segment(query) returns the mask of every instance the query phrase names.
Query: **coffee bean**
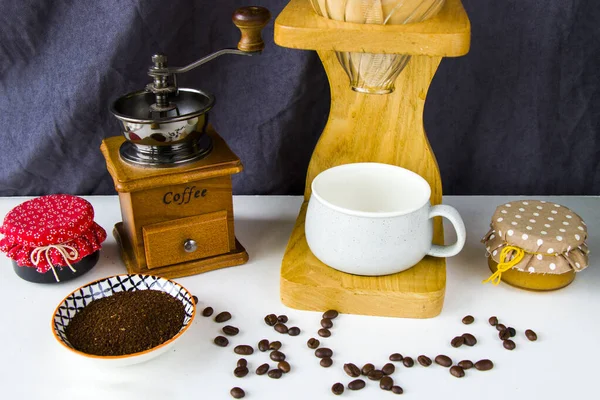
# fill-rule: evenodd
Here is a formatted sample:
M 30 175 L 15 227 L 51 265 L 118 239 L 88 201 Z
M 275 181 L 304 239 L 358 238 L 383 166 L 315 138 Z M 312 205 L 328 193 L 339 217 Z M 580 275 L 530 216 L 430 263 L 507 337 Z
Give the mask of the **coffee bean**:
M 396 385 L 391 388 L 391 391 L 395 394 L 403 394 L 403 390 L 402 387 Z
M 277 368 L 281 370 L 284 373 L 286 373 L 290 372 L 291 368 L 290 364 L 286 361 L 280 361 L 277 366 Z
M 323 318 L 320 323 L 322 327 L 328 329 L 333 327 L 333 323 L 331 319 L 325 318 Z
M 277 316 L 274 314 L 270 314 L 266 316 L 265 316 L 264 320 L 266 324 L 270 326 L 274 326 L 278 321 L 277 320 Z
M 379 384 L 381 389 L 383 390 L 390 391 L 392 388 L 394 383 L 392 378 L 388 376 L 386 376 L 381 379 Z
M 194 303 L 195 304 L 197 305 L 199 300 L 197 296 L 193 295 L 192 298 L 192 299 Z
M 420 355 L 417 359 L 418 363 L 424 367 L 428 367 L 432 364 L 432 360 L 428 357 L 424 355 Z
M 214 311 L 212 307 L 207 307 L 202 311 L 202 315 L 205 317 L 210 317 L 213 313 Z
M 315 350 L 315 355 L 317 358 L 321 358 L 332 357 L 333 353 L 333 352 L 331 349 L 327 348 L 319 348 Z
M 334 310 L 329 310 L 324 313 L 323 312 L 322 318 L 334 319 L 339 315 L 338 311 Z
M 382 372 L 386 375 L 390 375 L 394 373 L 395 371 L 395 366 L 391 363 L 386 363 L 382 368 Z
M 264 339 L 258 342 L 258 349 L 262 352 L 269 350 L 269 341 L 266 339 Z
M 239 329 L 238 328 L 233 326 L 228 325 L 222 328 L 223 333 L 224 333 L 229 336 L 234 336 L 238 334 L 239 333 Z
M 370 371 L 367 375 L 368 379 L 373 380 L 380 380 L 384 375 L 384 373 L 380 370 L 375 369 L 375 370 Z
M 333 360 L 329 357 L 325 357 L 320 360 L 320 365 L 325 368 L 326 368 L 330 367 L 333 363 Z
M 285 315 L 279 315 L 277 318 L 278 322 L 282 323 L 284 324 L 288 322 L 288 317 Z
M 319 339 L 311 338 L 307 341 L 307 346 L 311 349 L 315 349 L 319 347 L 320 343 Z
M 464 317 L 463 316 L 462 323 L 468 325 L 473 323 L 474 321 L 474 317 L 470 315 L 468 315 Z
M 516 346 L 515 342 L 509 339 L 503 341 L 503 347 L 508 350 L 513 350 L 517 347 Z
M 452 366 L 450 369 L 450 373 L 455 377 L 460 378 L 465 376 L 465 373 L 463 369 L 459 366 Z
M 504 330 L 499 332 L 498 335 L 501 340 L 506 340 L 510 338 L 510 333 L 508 329 L 506 329 Z
M 239 345 L 234 348 L 234 352 L 237 354 L 242 355 L 249 355 L 253 354 L 254 350 L 253 347 L 252 347 L 248 345 Z
M 226 347 L 229 343 L 228 339 L 226 337 L 222 336 L 216 336 L 214 340 L 214 344 L 221 347 Z
M 510 335 L 510 337 L 515 337 L 516 335 L 516 330 L 512 327 L 508 327 L 507 330 L 509 331 Z
M 410 357 L 404 357 L 403 361 L 402 361 L 404 366 L 408 368 L 410 368 L 414 366 L 414 360 Z
M 279 351 L 275 350 L 270 353 L 270 356 L 271 360 L 278 362 L 280 361 L 284 361 L 286 357 L 285 354 Z
M 439 365 L 443 366 L 444 367 L 450 367 L 452 364 L 452 359 L 449 357 L 445 355 L 438 355 L 435 359 L 434 361 Z
M 451 341 L 451 346 L 455 348 L 457 348 L 463 345 L 464 343 L 464 338 L 461 336 L 456 336 L 458 337 L 454 337 Z
M 231 396 L 236 399 L 240 399 L 246 396 L 244 390 L 238 387 L 235 387 L 230 390 L 230 392 Z
M 237 362 L 237 367 L 247 367 L 247 360 L 243 358 L 240 358 Z
M 234 373 L 235 376 L 239 378 L 244 377 L 248 374 L 249 371 L 247 367 L 243 366 L 245 367 L 239 367 L 235 368 Z
M 375 369 L 375 368 L 373 364 L 369 363 L 368 363 L 364 365 L 361 370 L 362 375 L 369 375 L 367 374 Z
M 333 385 L 331 389 L 333 394 L 337 395 L 341 395 L 344 391 L 344 385 L 338 382 Z
M 528 340 L 532 341 L 536 341 L 537 339 L 537 335 L 533 330 L 527 329 L 525 332 L 525 334 Z
M 500 331 L 506 330 L 506 326 L 503 324 L 498 323 L 496 326 L 496 328 L 499 332 Z
M 274 329 L 278 332 L 282 334 L 284 334 L 288 333 L 288 327 L 282 323 L 277 323 L 276 325 L 275 323 Z
M 360 370 L 355 364 L 351 363 L 346 363 L 348 364 L 344 364 L 343 368 L 347 375 L 351 377 L 358 377 L 362 374 Z
M 265 363 L 261 365 L 256 369 L 256 374 L 259 375 L 263 375 L 269 371 L 269 365 L 266 363 Z
M 279 369 L 273 369 L 269 371 L 268 372 L 268 376 L 273 379 L 277 379 L 281 378 L 282 374 L 283 374 L 281 370 Z
M 463 360 L 459 362 L 458 365 L 459 366 L 465 370 L 471 369 L 474 365 L 472 361 L 468 360 Z
M 487 371 L 492 369 L 494 365 L 492 361 L 488 359 L 482 359 L 484 360 L 477 361 L 474 365 L 477 370 L 482 371 Z
M 318 335 L 322 337 L 329 337 L 331 336 L 331 332 L 327 329 L 323 328 L 318 330 Z
M 464 340 L 464 344 L 470 347 L 474 346 L 477 342 L 477 340 L 474 335 L 473 335 L 469 333 L 466 333 L 462 335 L 462 337 Z
M 215 322 L 220 323 L 225 322 L 231 319 L 231 317 L 232 317 L 230 313 L 226 311 L 225 311 L 218 314 L 217 315 L 214 319 Z
M 399 353 L 394 353 L 389 356 L 389 360 L 392 361 L 397 362 L 401 362 L 403 360 L 403 356 Z
M 293 336 L 297 336 L 299 335 L 301 331 L 300 328 L 296 327 L 290 327 L 288 331 L 288 335 Z
M 496 326 L 498 323 L 498 318 L 495 316 L 491 316 L 493 317 L 490 317 L 488 321 L 491 326 Z
M 348 389 L 353 390 L 359 390 L 364 388 L 366 384 L 364 380 L 360 379 L 358 379 L 351 381 L 348 385 Z
M 274 341 L 269 344 L 269 349 L 272 350 L 278 350 L 282 347 L 282 343 L 279 341 Z

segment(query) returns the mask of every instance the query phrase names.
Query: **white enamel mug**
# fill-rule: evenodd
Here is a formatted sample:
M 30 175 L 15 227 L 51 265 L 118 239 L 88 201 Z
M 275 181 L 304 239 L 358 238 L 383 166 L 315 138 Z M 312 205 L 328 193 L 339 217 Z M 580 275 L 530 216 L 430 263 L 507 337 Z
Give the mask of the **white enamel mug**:
M 445 205 L 430 206 L 431 188 L 425 179 L 413 172 L 397 166 L 377 163 L 356 163 L 342 165 L 323 171 L 312 182 L 312 192 L 306 216 L 305 231 L 307 242 L 314 255 L 325 264 L 333 268 L 350 274 L 374 276 L 391 274 L 403 271 L 415 265 L 427 255 L 438 257 L 450 257 L 459 253 L 465 244 L 466 234 L 464 222 L 455 208 Z M 434 216 L 442 216 L 451 222 L 456 232 L 457 239 L 456 243 L 446 246 L 432 244 L 433 232 L 433 220 Z

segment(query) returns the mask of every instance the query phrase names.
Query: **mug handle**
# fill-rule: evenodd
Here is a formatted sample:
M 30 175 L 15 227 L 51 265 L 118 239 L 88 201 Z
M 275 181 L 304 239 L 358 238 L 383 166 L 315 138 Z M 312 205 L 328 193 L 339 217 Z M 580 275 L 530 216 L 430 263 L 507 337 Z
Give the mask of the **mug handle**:
M 430 208 L 428 218 L 432 218 L 438 216 L 444 217 L 450 221 L 456 231 L 457 239 L 455 243 L 451 245 L 439 245 L 433 244 L 428 254 L 428 255 L 436 257 L 451 257 L 457 255 L 462 249 L 466 241 L 466 231 L 464 223 L 460 215 L 456 209 L 447 205 L 435 205 Z

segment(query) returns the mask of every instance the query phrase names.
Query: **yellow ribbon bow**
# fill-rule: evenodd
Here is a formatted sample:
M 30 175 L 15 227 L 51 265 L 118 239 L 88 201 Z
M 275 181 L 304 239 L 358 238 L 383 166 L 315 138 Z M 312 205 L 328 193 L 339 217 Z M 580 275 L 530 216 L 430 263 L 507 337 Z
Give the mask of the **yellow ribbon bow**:
M 525 255 L 525 251 L 519 247 L 511 246 L 506 246 L 501 250 L 499 262 L 497 266 L 497 270 L 488 278 L 481 283 L 486 283 L 491 282 L 495 285 L 498 285 L 501 281 L 501 277 L 502 273 L 508 271 L 521 262 Z M 511 252 L 515 252 L 514 257 L 510 260 L 508 260 L 509 255 Z

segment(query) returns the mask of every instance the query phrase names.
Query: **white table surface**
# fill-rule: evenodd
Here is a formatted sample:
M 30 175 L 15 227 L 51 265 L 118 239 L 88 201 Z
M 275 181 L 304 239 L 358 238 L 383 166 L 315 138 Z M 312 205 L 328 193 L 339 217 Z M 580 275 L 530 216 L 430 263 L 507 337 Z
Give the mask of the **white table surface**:
M 457 208 L 465 220 L 468 236 L 466 247 L 459 255 L 448 260 L 446 300 L 441 315 L 433 319 L 419 320 L 343 315 L 337 318 L 330 338 L 321 341 L 334 350 L 334 364 L 329 370 L 321 367 L 306 342 L 319 329 L 320 313 L 289 309 L 281 304 L 279 296 L 279 272 L 281 259 L 301 201 L 301 197 L 235 197 L 236 235 L 250 253 L 250 262 L 243 266 L 224 269 L 177 280 L 200 298 L 199 308 L 210 305 L 217 311 L 228 310 L 234 315 L 230 323 L 242 330 L 225 349 L 211 343 L 222 326 L 200 315 L 171 351 L 147 363 L 118 369 L 101 369 L 81 364 L 56 343 L 51 333 L 50 322 L 54 308 L 72 290 L 90 281 L 125 271 L 111 234 L 105 242 L 98 265 L 89 273 L 75 280 L 54 285 L 37 285 L 23 281 L 14 274 L 9 260 L 0 255 L 0 303 L 2 310 L 0 329 L 0 399 L 228 399 L 230 387 L 239 386 L 246 389 L 246 399 L 333 399 L 330 389 L 334 382 L 348 383 L 351 379 L 341 370 L 344 363 L 353 362 L 360 366 L 367 362 L 382 366 L 393 351 L 412 356 L 446 354 L 456 360 L 490 358 L 496 367 L 487 373 L 469 369 L 465 378 L 456 379 L 440 366 L 406 368 L 399 366 L 392 378 L 405 389 L 404 399 L 543 399 L 596 398 L 600 355 L 600 316 L 600 263 L 596 252 L 600 247 L 600 197 L 544 197 L 571 208 L 588 223 L 592 265 L 579 274 L 573 284 L 563 290 L 547 293 L 535 293 L 516 289 L 504 284 L 497 287 L 480 284 L 489 274 L 480 237 L 486 233 L 490 217 L 496 206 L 516 197 L 446 197 L 444 202 Z M 267 353 L 256 352 L 247 358 L 251 372 L 246 378 L 235 378 L 232 373 L 239 356 L 233 353 L 234 344 L 255 344 L 262 338 L 281 341 L 293 370 L 278 381 L 252 373 L 259 364 L 270 362 Z M 120 217 L 117 197 L 88 197 L 96 209 L 96 221 L 109 232 Z M 516 350 L 506 351 L 486 319 L 496 314 L 501 321 L 517 329 Z M 287 326 L 299 326 L 302 332 L 297 338 L 279 334 L 264 324 L 263 318 L 267 313 L 286 314 L 291 318 Z M 395 395 L 380 390 L 377 383 L 367 380 L 367 388 L 357 392 L 345 391 L 342 398 L 362 399 L 387 398 Z M 452 337 L 471 331 L 478 339 L 477 346 L 454 349 L 449 344 Z M 20 198 L 1 198 L 0 217 L 24 200 Z M 536 343 L 527 342 L 522 332 L 528 328 L 534 329 L 540 337 Z M 468 314 L 475 316 L 476 322 L 468 327 L 461 323 L 461 318 Z M 446 225 L 448 242 L 455 237 Z

